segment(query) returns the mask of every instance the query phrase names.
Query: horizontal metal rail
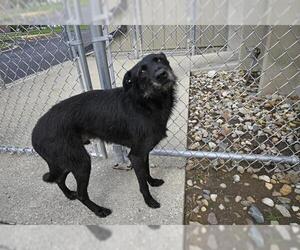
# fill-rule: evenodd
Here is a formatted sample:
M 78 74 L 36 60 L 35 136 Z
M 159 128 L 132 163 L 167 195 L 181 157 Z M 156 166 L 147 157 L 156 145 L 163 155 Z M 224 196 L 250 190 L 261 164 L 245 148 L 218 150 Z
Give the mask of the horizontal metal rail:
M 240 154 L 236 153 L 218 152 L 196 151 L 183 151 L 159 149 L 155 149 L 151 151 L 151 155 L 164 156 L 179 157 L 183 157 L 187 158 L 190 157 L 201 158 L 216 159 L 233 160 L 242 161 L 240 160 L 253 161 L 257 161 L 268 162 L 279 163 L 296 164 L 300 164 L 300 158 L 296 156 L 274 156 L 270 155 L 250 154 Z M 29 154 L 37 154 L 32 147 L 27 147 L 24 148 L 11 146 L 0 146 L 0 153 L 6 153 Z M 93 157 L 97 157 L 97 154 L 93 153 L 94 152 L 89 152 Z
M 23 147 L 7 146 L 1 146 L 0 144 L 0 153 L 21 154 L 19 155 L 23 154 L 34 155 L 38 155 L 36 151 L 31 147 L 27 147 L 21 148 Z M 90 152 L 89 150 L 89 154 L 93 157 L 108 158 L 106 157 L 98 154 L 94 152 Z
M 300 164 L 300 160 L 299 157 L 295 156 L 274 156 L 270 155 L 250 154 L 241 154 L 235 153 L 219 152 L 197 151 L 183 151 L 159 149 L 156 149 L 151 152 L 152 155 L 164 156 L 181 157 L 187 157 L 185 158 L 192 157 L 199 158 L 218 159 L 231 160 L 235 160 L 242 161 L 240 160 L 255 161 L 270 162 L 279 163 Z

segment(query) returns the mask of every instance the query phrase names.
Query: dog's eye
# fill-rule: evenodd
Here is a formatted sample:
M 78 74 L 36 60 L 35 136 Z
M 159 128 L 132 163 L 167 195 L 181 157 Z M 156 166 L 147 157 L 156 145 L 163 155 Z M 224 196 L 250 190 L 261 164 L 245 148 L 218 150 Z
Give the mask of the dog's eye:
M 154 60 L 154 62 L 159 63 L 162 61 L 161 58 L 156 57 L 152 60 Z

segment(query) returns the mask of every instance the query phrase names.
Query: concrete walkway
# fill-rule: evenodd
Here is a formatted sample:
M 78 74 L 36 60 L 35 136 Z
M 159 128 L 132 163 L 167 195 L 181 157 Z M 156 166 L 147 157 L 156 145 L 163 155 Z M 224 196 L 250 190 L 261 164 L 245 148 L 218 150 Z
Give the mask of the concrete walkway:
M 76 225 L 64 226 L 55 225 L 51 226 L 46 225 L 34 226 L 21 226 L 0 226 L 0 250 L 14 250 L 18 249 L 27 250 L 50 250 L 54 249 L 59 250 L 85 250 L 104 249 L 108 250 L 125 249 L 151 249 L 162 250 L 169 249 L 176 250 L 183 249 L 184 239 L 184 230 L 183 226 L 156 226 L 150 227 L 141 225 L 135 226 L 114 226 L 110 225 L 102 226 L 80 226 Z
M 117 170 L 112 168 L 113 164 L 110 160 L 106 160 L 94 159 L 89 187 L 89 193 L 92 200 L 99 205 L 112 209 L 113 213 L 109 216 L 105 218 L 98 218 L 77 200 L 71 201 L 66 198 L 56 184 L 49 184 L 42 181 L 42 175 L 48 170 L 46 164 L 40 157 L 34 156 L 0 154 L 0 198 L 1 202 L 0 209 L 0 221 L 5 222 L 21 224 L 182 224 L 183 218 L 184 190 L 184 169 L 175 168 L 171 158 L 164 158 L 164 164 L 150 170 L 154 177 L 165 179 L 165 183 L 163 186 L 150 189 L 152 194 L 161 204 L 161 208 L 157 209 L 152 209 L 146 206 L 142 197 L 139 191 L 137 180 L 133 171 Z M 70 188 L 75 190 L 75 181 L 71 175 L 67 178 L 67 183 Z M 155 162 L 155 159 L 151 159 L 150 162 Z

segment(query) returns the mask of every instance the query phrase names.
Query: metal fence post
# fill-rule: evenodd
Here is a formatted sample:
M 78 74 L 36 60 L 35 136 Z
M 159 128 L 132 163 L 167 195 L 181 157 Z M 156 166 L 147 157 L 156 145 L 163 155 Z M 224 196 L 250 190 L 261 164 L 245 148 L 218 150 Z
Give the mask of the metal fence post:
M 76 45 L 80 62 L 81 67 L 84 81 L 83 82 L 84 91 L 88 91 L 93 89 L 91 81 L 90 74 L 88 66 L 84 49 L 83 44 L 82 36 L 81 33 L 80 28 L 78 25 L 74 26 L 75 36 L 76 41 L 72 45 Z M 100 142 L 95 145 L 95 150 L 97 155 L 99 155 L 99 147 L 104 158 L 107 158 L 107 153 L 106 148 L 104 142 L 100 140 Z
M 0 73 L 0 90 L 3 89 L 5 89 L 5 84 L 3 78 L 2 80 L 1 71 Z
M 92 41 L 96 60 L 99 76 L 100 82 L 102 89 L 111 89 L 112 87 L 109 69 L 107 56 L 106 49 L 106 41 L 108 38 L 103 35 L 103 33 L 102 26 L 91 25 L 90 28 L 92 36 Z M 116 158 L 116 164 L 121 164 L 126 162 L 125 159 L 123 151 L 122 146 L 118 145 L 113 145 L 113 150 L 115 154 Z

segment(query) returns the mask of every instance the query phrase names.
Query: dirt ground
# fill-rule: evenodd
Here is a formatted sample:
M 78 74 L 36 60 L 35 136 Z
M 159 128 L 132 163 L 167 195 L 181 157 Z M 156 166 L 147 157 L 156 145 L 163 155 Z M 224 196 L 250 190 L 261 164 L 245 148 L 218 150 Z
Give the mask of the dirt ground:
M 252 224 L 257 224 L 248 213 L 250 205 L 254 204 L 263 214 L 265 222 L 261 224 L 274 224 L 276 223 L 284 225 L 292 223 L 300 223 L 300 212 L 294 212 L 289 209 L 291 217 L 285 217 L 274 207 L 270 207 L 262 203 L 262 199 L 268 197 L 272 199 L 276 205 L 281 203 L 278 197 L 284 197 L 290 199 L 290 203 L 286 205 L 289 208 L 300 205 L 300 196 L 293 191 L 289 194 L 285 196 L 281 195 L 277 197 L 272 195 L 275 190 L 280 194 L 280 190 L 285 183 L 279 181 L 271 186 L 274 186 L 270 191 L 265 185 L 266 182 L 252 177 L 252 174 L 246 172 L 241 174 L 235 170 L 229 172 L 225 170 L 216 171 L 211 169 L 205 170 L 194 169 L 186 172 L 186 180 L 193 180 L 193 186 L 186 185 L 185 206 L 185 224 L 189 224 L 189 222 L 198 222 L 204 225 L 209 223 L 207 219 L 209 213 L 213 212 L 216 216 L 218 224 L 230 225 L 235 224 L 239 225 Z M 205 205 L 202 203 L 203 196 L 203 190 L 209 190 L 211 194 L 218 194 L 215 202 L 208 198 L 208 205 L 205 212 L 201 211 L 201 207 Z M 233 175 L 240 175 L 240 181 L 236 183 L 233 182 Z M 238 195 L 242 199 L 238 202 L 234 201 Z M 224 210 L 219 209 L 219 204 L 223 204 Z M 226 188 L 219 187 L 221 183 L 225 184 Z M 248 197 L 252 197 L 255 202 L 250 202 Z M 260 172 L 258 176 L 267 174 Z M 293 190 L 294 184 L 290 184 Z

